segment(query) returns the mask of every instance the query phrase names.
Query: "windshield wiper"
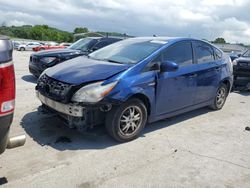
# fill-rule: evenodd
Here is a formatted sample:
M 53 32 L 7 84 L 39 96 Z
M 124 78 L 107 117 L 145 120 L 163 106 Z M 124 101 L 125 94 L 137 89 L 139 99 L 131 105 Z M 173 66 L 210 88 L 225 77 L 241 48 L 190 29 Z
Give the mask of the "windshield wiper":
M 122 62 L 117 61 L 109 59 L 104 59 L 102 60 L 114 63 L 123 64 Z

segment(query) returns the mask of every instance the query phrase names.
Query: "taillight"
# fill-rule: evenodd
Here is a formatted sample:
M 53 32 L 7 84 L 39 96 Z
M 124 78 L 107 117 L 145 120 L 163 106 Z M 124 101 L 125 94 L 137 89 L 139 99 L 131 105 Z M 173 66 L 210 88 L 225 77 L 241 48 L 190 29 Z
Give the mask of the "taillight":
M 0 64 L 0 116 L 6 114 L 10 113 L 14 111 L 15 101 L 15 80 L 14 67 L 12 62 L 7 62 L 9 63 Z

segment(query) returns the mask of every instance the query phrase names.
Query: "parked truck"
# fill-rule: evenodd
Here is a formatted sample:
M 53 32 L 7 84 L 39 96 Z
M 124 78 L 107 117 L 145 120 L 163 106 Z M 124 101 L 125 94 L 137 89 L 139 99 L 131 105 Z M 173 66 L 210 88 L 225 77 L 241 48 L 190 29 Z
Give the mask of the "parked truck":
M 25 135 L 23 135 L 11 138 L 9 136 L 9 130 L 13 119 L 13 115 L 15 106 L 15 79 L 14 66 L 12 61 L 12 57 L 13 47 L 11 42 L 8 37 L 2 36 L 0 36 L 0 154 L 4 152 L 6 148 L 11 148 L 19 146 L 24 145 L 25 141 Z

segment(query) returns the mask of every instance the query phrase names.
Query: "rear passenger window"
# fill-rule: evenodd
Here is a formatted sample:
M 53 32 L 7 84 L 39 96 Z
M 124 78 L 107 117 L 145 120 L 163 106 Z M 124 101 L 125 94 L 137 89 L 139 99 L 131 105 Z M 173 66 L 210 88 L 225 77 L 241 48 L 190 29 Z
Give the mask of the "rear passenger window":
M 178 64 L 180 67 L 183 66 L 191 65 L 193 62 L 192 47 L 190 42 L 180 42 L 182 43 L 178 43 L 172 46 L 171 46 L 164 51 L 162 55 L 163 61 L 172 61 Z
M 207 44 L 203 42 L 195 42 L 194 45 L 195 54 L 197 63 L 200 64 L 209 62 L 214 61 L 214 57 L 213 50 L 210 45 Z

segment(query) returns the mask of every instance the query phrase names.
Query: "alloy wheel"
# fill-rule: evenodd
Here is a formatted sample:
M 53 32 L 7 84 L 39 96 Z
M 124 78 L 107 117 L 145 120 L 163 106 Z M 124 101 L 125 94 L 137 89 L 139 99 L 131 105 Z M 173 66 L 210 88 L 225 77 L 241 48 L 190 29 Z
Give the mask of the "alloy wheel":
M 121 114 L 119 124 L 120 122 L 119 129 L 120 133 L 125 136 L 130 136 L 136 132 L 140 127 L 142 123 L 142 112 L 140 108 L 136 106 L 130 106 L 126 108 Z
M 225 88 L 223 87 L 221 87 L 217 92 L 216 100 L 216 104 L 220 109 L 221 105 L 222 107 L 224 103 L 225 102 L 227 93 Z

